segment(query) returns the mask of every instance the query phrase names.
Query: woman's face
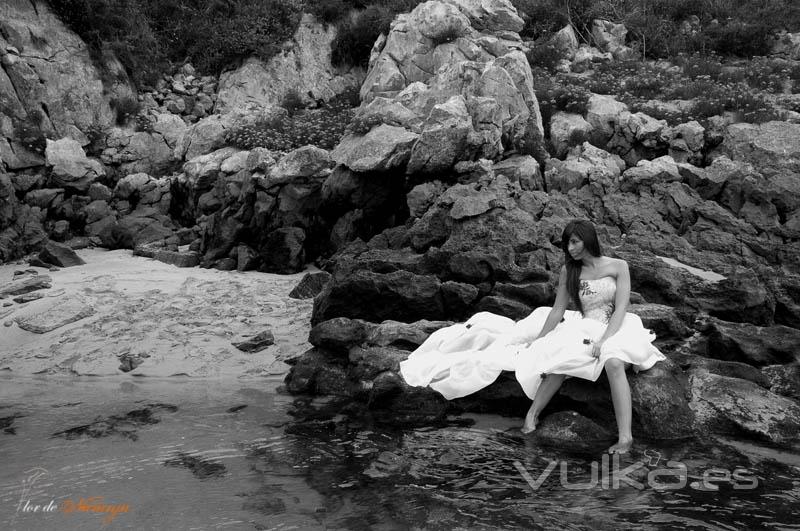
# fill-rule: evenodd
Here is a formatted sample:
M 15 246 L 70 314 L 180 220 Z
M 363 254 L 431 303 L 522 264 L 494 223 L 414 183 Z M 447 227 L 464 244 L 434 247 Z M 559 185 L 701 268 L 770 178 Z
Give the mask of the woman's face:
M 584 242 L 576 234 L 572 234 L 569 239 L 568 244 L 568 252 L 574 260 L 579 260 L 583 257 L 584 251 Z

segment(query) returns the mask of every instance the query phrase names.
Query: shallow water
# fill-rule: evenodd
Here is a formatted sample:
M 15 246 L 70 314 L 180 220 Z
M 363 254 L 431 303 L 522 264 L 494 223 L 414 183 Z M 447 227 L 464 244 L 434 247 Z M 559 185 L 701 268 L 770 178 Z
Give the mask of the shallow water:
M 800 529 L 800 455 L 739 441 L 695 441 L 672 445 L 638 441 L 633 455 L 618 462 L 600 460 L 600 453 L 578 455 L 551 448 L 539 448 L 515 429 L 520 420 L 480 414 L 460 418 L 461 425 L 420 429 L 389 429 L 348 422 L 342 417 L 299 423 L 289 414 L 296 399 L 276 391 L 281 379 L 207 380 L 172 378 L 0 378 L 0 529 L 472 529 L 476 528 L 645 529 Z M 611 473 L 628 467 L 629 473 L 615 485 Z M 663 474 L 648 482 L 648 473 L 660 468 Z M 118 510 L 108 524 L 109 513 L 91 510 Z M 592 483 L 592 463 L 597 467 L 597 482 Z

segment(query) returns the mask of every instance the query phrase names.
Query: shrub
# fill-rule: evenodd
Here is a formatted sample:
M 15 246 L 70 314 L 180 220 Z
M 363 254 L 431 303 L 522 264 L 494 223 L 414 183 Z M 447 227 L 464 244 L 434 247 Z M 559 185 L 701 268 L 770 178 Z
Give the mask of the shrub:
M 337 35 L 331 45 L 332 52 L 331 59 L 335 66 L 349 65 L 367 67 L 371 50 L 375 42 L 381 33 L 388 34 L 390 24 L 394 17 L 394 13 L 386 7 L 374 5 L 362 11 L 354 14 L 349 18 L 340 22 Z
M 712 52 L 710 55 L 702 55 L 697 52 L 688 57 L 679 57 L 679 62 L 682 66 L 684 75 L 692 79 L 696 79 L 700 77 L 707 77 L 711 79 L 718 80 L 722 77 L 723 72 L 723 68 L 720 57 Z
M 306 2 L 306 11 L 314 15 L 317 20 L 326 24 L 333 24 L 339 21 L 354 7 L 352 3 L 344 0 L 321 0 L 323 1 Z
M 305 105 L 298 92 L 296 89 L 290 89 L 285 95 L 281 103 L 281 107 L 282 107 L 288 111 L 289 115 L 294 115 L 297 111 L 305 108 Z
M 116 117 L 116 125 L 123 125 L 129 121 L 132 117 L 136 116 L 140 109 L 140 104 L 136 98 L 130 97 L 115 98 L 110 101 L 110 107 L 115 111 Z
M 109 47 L 120 60 L 135 83 L 153 85 L 172 63 L 192 62 L 200 74 L 217 74 L 235 60 L 248 55 L 269 59 L 280 47 L 281 43 L 292 36 L 297 26 L 302 6 L 299 0 L 130 0 L 123 2 L 116 0 L 49 0 L 54 12 L 88 44 L 95 59 L 101 64 L 101 49 Z
M 553 114 L 559 111 L 580 114 L 585 114 L 587 110 L 588 102 L 591 95 L 585 88 L 577 85 L 563 85 L 559 83 L 541 79 L 537 79 L 534 84 L 545 131 L 549 131 L 549 125 Z
M 750 23 L 738 21 L 729 21 L 728 23 L 710 26 L 704 29 L 708 49 L 717 53 L 742 57 L 748 57 L 766 55 L 770 52 L 772 44 L 772 28 L 763 23 Z
M 535 39 L 541 38 L 558 31 L 569 23 L 569 18 L 562 10 L 554 9 L 551 5 L 540 0 L 512 0 L 512 3 L 525 22 L 525 26 L 519 34 L 523 37 Z
M 102 67 L 102 51 L 104 47 L 110 49 L 125 67 L 132 80 L 138 85 L 155 83 L 160 75 L 169 65 L 164 51 L 164 47 L 152 30 L 141 4 L 142 0 L 126 2 L 115 2 L 111 0 L 49 0 L 51 7 L 58 17 L 87 43 L 92 57 L 96 64 Z
M 526 55 L 529 64 L 533 67 L 540 67 L 551 73 L 555 73 L 557 65 L 563 58 L 561 51 L 555 45 L 550 42 L 539 42 L 530 47 Z
M 226 135 L 226 142 L 230 145 L 247 150 L 257 147 L 262 147 L 277 151 L 289 151 L 310 144 L 326 149 L 332 149 L 340 140 L 353 114 L 353 110 L 339 105 L 335 105 L 331 107 L 304 111 L 295 115 L 278 119 L 265 119 L 230 130 Z

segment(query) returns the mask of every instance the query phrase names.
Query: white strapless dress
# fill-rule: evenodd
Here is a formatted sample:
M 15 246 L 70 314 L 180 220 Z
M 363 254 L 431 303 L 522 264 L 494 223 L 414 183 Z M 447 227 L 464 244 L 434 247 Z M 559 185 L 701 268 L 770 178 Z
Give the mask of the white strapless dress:
M 639 316 L 627 313 L 619 331 L 604 342 L 598 359 L 591 356 L 591 345 L 583 343 L 585 339 L 595 341 L 601 338 L 613 312 L 616 280 L 609 276 L 580 282 L 579 296 L 584 309 L 584 316 L 576 311 L 566 311 L 562 322 L 543 338 L 537 339 L 551 308 L 541 307 L 519 322 L 488 312 L 477 313 L 466 322 L 453 325 L 436 331 L 404 361 L 400 363 L 401 374 L 408 384 L 414 386 L 430 386 L 449 400 L 468 395 L 490 385 L 503 370 L 515 372 L 517 380 L 528 397 L 533 399 L 544 374 L 563 374 L 595 381 L 600 375 L 607 359 L 616 358 L 632 365 L 635 371 L 646 370 L 665 357 L 652 343 L 656 336 L 644 327 Z

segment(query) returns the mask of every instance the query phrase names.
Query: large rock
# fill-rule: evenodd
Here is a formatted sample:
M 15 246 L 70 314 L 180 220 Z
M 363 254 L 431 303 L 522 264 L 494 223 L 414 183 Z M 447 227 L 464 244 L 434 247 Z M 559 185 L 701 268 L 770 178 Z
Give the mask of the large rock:
M 606 20 L 594 19 L 592 26 L 592 36 L 595 43 L 602 51 L 611 53 L 616 60 L 632 60 L 636 55 L 632 49 L 625 45 L 625 40 L 628 29 L 622 24 L 617 24 Z
M 58 19 L 45 2 L 8 1 L 0 3 L 0 18 L 3 28 L 0 34 L 0 54 L 6 57 L 0 70 L 0 122 L 18 125 L 27 123 L 52 138 L 70 137 L 84 146 L 88 141 L 84 133 L 92 126 L 106 126 L 113 120 L 113 113 L 104 94 L 104 88 L 99 71 L 95 67 L 87 45 Z M 3 127 L 0 144 L 5 144 L 10 131 Z
M 281 105 L 287 94 L 296 93 L 305 104 L 323 100 L 327 101 L 348 89 L 358 88 L 363 80 L 364 74 L 363 69 L 353 68 L 344 72 L 331 66 L 331 44 L 336 36 L 336 26 L 317 23 L 312 16 L 306 14 L 302 18 L 293 38 L 284 48 L 283 52 L 276 55 L 266 62 L 250 57 L 239 68 L 223 73 L 220 77 L 215 112 L 223 114 L 249 103 L 261 105 Z
M 550 41 L 550 42 L 565 60 L 573 60 L 580 44 L 576 34 L 571 24 L 569 24 L 554 34 Z
M 599 143 L 605 144 L 613 135 L 620 120 L 622 113 L 627 111 L 628 107 L 623 103 L 616 100 L 611 96 L 594 94 L 590 98 L 587 106 L 586 119 L 593 128 L 594 132 L 594 136 Z
M 106 148 L 101 155 L 101 160 L 105 164 L 117 167 L 119 173 L 148 173 L 158 175 L 166 173 L 174 162 L 174 148 L 187 126 L 176 115 L 171 115 L 184 125 L 180 130 L 170 130 L 162 119 L 158 124 L 169 135 L 169 139 L 160 133 L 154 132 L 132 131 L 121 128 L 112 128 L 106 140 Z
M 50 181 L 56 187 L 68 188 L 77 192 L 86 192 L 94 180 L 99 177 L 105 175 L 105 171 L 99 162 L 88 158 L 82 148 L 80 143 L 70 138 L 63 138 L 56 141 L 48 140 L 45 152 L 47 165 L 51 167 Z
M 331 158 L 338 164 L 342 164 L 357 172 L 384 171 L 403 166 L 407 163 L 411 154 L 411 150 L 419 135 L 400 127 L 383 124 L 371 130 L 365 136 L 352 135 L 346 136 L 335 148 L 331 154 Z
M 760 124 L 738 123 L 732 124 L 726 127 L 722 144 L 718 147 L 715 153 L 723 154 L 735 161 L 749 162 L 759 169 L 765 176 L 770 177 L 781 173 L 790 172 L 795 174 L 800 173 L 800 124 L 778 121 L 772 121 Z
M 429 275 L 417 275 L 404 270 L 385 274 L 374 273 L 369 271 L 357 271 L 350 275 L 335 276 L 326 286 L 322 293 L 315 300 L 311 323 L 317 323 L 336 317 L 347 317 L 367 320 L 375 322 L 390 319 L 404 320 L 439 319 L 443 316 L 443 304 L 440 293 L 440 283 L 437 278 Z
M 559 191 L 565 193 L 574 188 L 580 188 L 585 185 L 590 185 L 599 192 L 604 193 L 613 191 L 619 186 L 620 174 L 625 165 L 618 155 L 613 155 L 594 146 L 587 142 L 571 149 L 565 161 L 549 159 L 546 166 L 545 179 L 548 191 Z
M 592 125 L 583 118 L 581 114 L 568 113 L 559 111 L 552 116 L 550 128 L 550 136 L 551 142 L 555 151 L 554 155 L 559 158 L 565 156 L 570 148 L 576 145 L 579 145 L 588 140 L 593 129 Z
M 473 155 L 494 160 L 506 150 L 515 149 L 544 158 L 542 121 L 533 87 L 533 78 L 519 39 L 512 28 L 522 28 L 521 20 L 508 0 L 494 0 L 479 3 L 471 0 L 447 0 L 421 3 L 410 13 L 397 16 L 383 47 L 373 60 L 361 91 L 362 100 L 369 103 L 381 97 L 380 109 L 360 112 L 357 122 L 369 126 L 373 121 L 422 133 L 414 148 L 408 171 L 430 173 L 445 170 L 460 160 L 473 160 Z M 368 132 L 364 137 L 353 135 L 345 139 L 351 152 L 358 143 L 370 141 Z M 418 124 L 421 120 L 426 122 L 420 131 Z
M 796 361 L 800 342 L 800 330 L 780 325 L 765 327 L 744 323 L 733 323 L 711 318 L 704 323 L 704 333 L 708 338 L 707 355 L 718 359 L 744 362 L 752 365 L 759 366 L 790 363 Z
M 772 393 L 749 381 L 717 375 L 701 370 L 691 371 L 689 378 L 692 397 L 690 406 L 694 412 L 697 425 L 711 431 L 756 438 L 775 444 L 789 445 L 797 441 L 797 434 L 800 429 L 800 406 L 795 401 Z
M 80 258 L 69 246 L 48 240 L 43 249 L 39 254 L 39 259 L 46 263 L 61 267 L 66 267 L 85 264 L 85 261 Z

